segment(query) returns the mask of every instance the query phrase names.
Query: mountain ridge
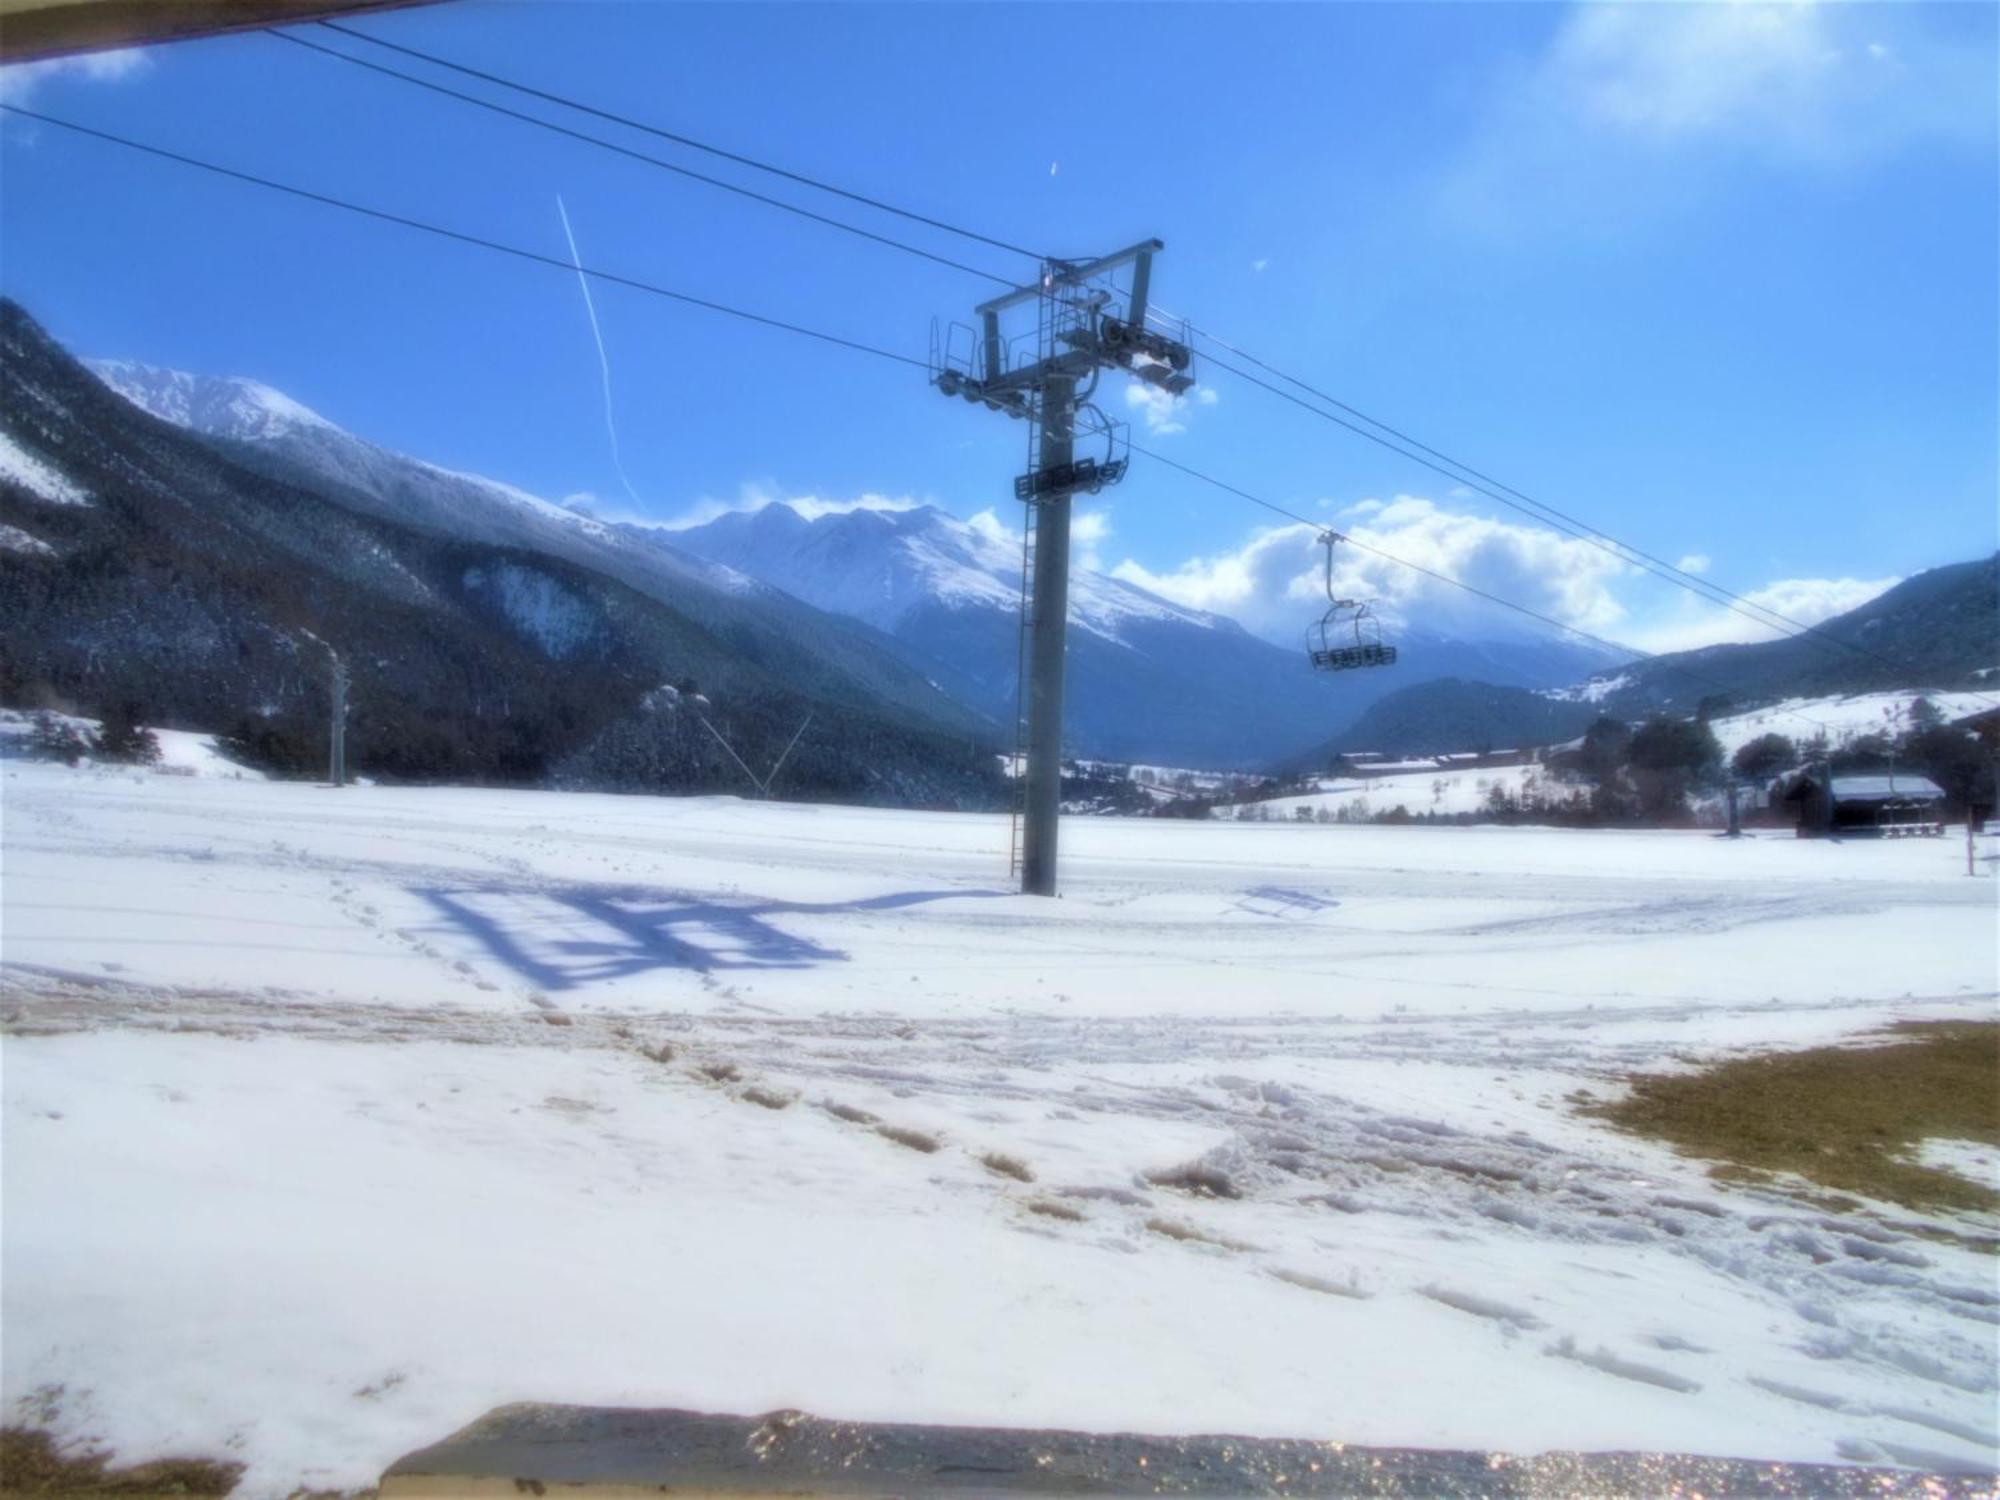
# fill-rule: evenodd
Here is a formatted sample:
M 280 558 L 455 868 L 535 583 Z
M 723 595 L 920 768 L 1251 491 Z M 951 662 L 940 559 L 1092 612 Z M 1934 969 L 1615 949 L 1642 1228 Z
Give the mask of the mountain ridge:
M 1883 690 L 1989 690 L 2000 704 L 2000 554 L 1921 572 L 1807 633 L 1769 642 L 1719 645 L 1637 659 L 1564 688 L 1531 691 L 1474 680 L 1441 679 L 1412 685 L 1382 699 L 1339 734 L 1286 764 L 1296 767 L 1320 766 L 1338 754 L 1363 751 L 1418 754 L 1554 743 L 1575 736 L 1601 715 L 1632 722 L 1654 715 L 1746 710 L 1785 700 L 1824 698 Z
M 444 538 L 475 541 L 554 556 L 614 579 L 688 616 L 780 675 L 809 665 L 820 695 L 866 710 L 886 704 L 913 726 L 969 734 L 997 734 L 997 725 L 943 692 L 907 660 L 900 648 L 864 623 L 819 610 L 785 592 L 679 549 L 661 529 L 603 522 L 487 477 L 457 472 L 375 445 L 261 383 L 236 377 L 199 376 L 131 361 L 99 361 L 86 367 L 124 400 L 212 446 L 234 462 L 283 482 L 302 483 L 355 512 Z
M 1072 568 L 1065 743 L 1087 758 L 1213 769 L 1250 769 L 1273 763 L 1326 738 L 1417 672 L 1496 670 L 1524 686 L 1558 686 L 1604 664 L 1607 652 L 1561 640 L 1463 641 L 1414 630 L 1400 637 L 1401 669 L 1328 675 L 1312 671 L 1301 650 L 1274 644 L 1228 617 L 1182 605 L 1106 573 Z M 1021 541 L 988 518 L 964 521 L 933 505 L 875 506 L 802 514 L 791 502 L 775 501 L 677 532 L 678 546 L 777 585 L 825 608 L 854 613 L 896 638 L 958 695 L 998 720 L 1012 721 L 1018 641 Z
M 233 460 L 280 479 L 304 480 L 360 513 L 451 536 L 546 553 L 586 566 L 671 604 L 769 664 L 802 655 L 856 707 L 887 699 L 913 723 L 1008 740 L 1016 711 L 1021 540 L 989 513 L 967 522 L 932 504 L 866 503 L 803 509 L 781 500 L 684 528 L 603 520 L 492 479 L 445 469 L 371 444 L 269 386 L 243 378 L 198 376 L 124 359 L 93 362 L 96 375 L 139 407 L 200 437 Z M 1226 616 L 1177 603 L 1112 575 L 1078 566 L 1071 574 L 1065 749 L 1085 758 L 1238 770 L 1282 762 L 1338 733 L 1380 699 L 1433 675 L 1487 680 L 1518 689 L 1564 685 L 1605 664 L 1606 652 L 1556 635 L 1467 640 L 1413 627 L 1399 632 L 1399 668 L 1331 677 L 1311 671 L 1299 650 L 1274 644 Z
M 263 765 L 297 773 L 324 764 L 329 642 L 336 642 L 352 678 L 350 749 L 359 768 L 378 776 L 665 790 L 746 790 L 744 779 L 714 741 L 719 732 L 752 765 L 770 765 L 810 711 L 814 726 L 787 766 L 787 788 L 795 795 L 957 806 L 994 806 L 1002 796 L 990 739 L 927 722 L 906 703 L 870 699 L 860 682 L 786 672 L 763 654 L 772 631 L 722 630 L 585 564 L 538 550 L 407 526 L 314 487 L 296 468 L 289 480 L 237 461 L 247 445 L 205 440 L 126 401 L 64 352 L 17 303 L 0 298 L 0 624 L 9 647 L 0 663 L 0 697 L 15 704 L 141 705 L 152 722 L 222 731 Z M 678 680 L 709 697 L 666 691 Z

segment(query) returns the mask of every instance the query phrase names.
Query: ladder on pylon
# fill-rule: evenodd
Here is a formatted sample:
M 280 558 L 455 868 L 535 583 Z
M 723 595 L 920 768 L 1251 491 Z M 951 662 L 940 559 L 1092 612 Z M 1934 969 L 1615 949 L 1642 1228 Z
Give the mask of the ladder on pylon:
M 1008 879 L 1019 877 L 1024 860 L 1023 822 L 1025 811 L 1028 734 L 1028 686 L 1033 617 L 1032 558 L 1040 508 L 1032 503 L 1025 506 L 1017 637 L 1017 661 L 1014 744 L 1008 772 L 1012 780 L 1010 806 Z

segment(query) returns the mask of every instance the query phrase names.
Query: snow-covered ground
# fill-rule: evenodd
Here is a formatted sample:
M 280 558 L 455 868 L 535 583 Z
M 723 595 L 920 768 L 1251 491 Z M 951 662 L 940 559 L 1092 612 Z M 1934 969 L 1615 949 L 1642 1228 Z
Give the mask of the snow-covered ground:
M 218 777 L 235 780 L 266 780 L 265 773 L 240 764 L 223 753 L 212 734 L 189 730 L 154 729 L 160 752 L 157 762 L 144 766 L 94 766 L 100 774 L 132 776 L 151 774 Z M 18 710 L 0 708 L 0 759 L 24 756 L 39 714 Z M 67 725 L 88 740 L 100 731 L 99 720 L 57 713 L 51 717 Z
M 1267 809 L 1273 818 L 1293 818 L 1301 806 L 1316 814 L 1323 810 L 1361 820 L 1402 807 L 1413 815 L 1478 813 L 1487 809 L 1493 789 L 1499 787 L 1516 798 L 1536 788 L 1552 796 L 1570 796 L 1576 788 L 1556 781 L 1542 765 L 1444 769 L 1432 763 L 1428 768 L 1362 777 L 1321 779 L 1315 792 L 1269 799 L 1253 805 Z M 1217 809 L 1215 817 L 1231 817 L 1233 809 Z
M 4 846 L 5 1400 L 136 1459 L 172 1450 L 240 1455 L 250 1497 L 369 1483 L 386 1462 L 506 1400 L 538 1399 L 914 1420 L 1323 1436 L 1377 1444 L 1650 1449 L 1941 1466 L 1994 1463 L 1997 1296 L 1991 1256 L 1927 1236 L 1908 1212 L 1836 1215 L 1774 1191 L 1711 1182 L 1701 1166 L 1576 1114 L 1573 1093 L 1614 1094 L 1621 1074 L 1739 1049 L 1854 1038 L 1891 1019 L 1994 1014 L 1994 880 L 1966 878 L 1955 842 L 1854 844 L 1661 832 L 1070 820 L 1062 900 L 1008 894 L 1004 818 L 550 793 L 315 786 L 88 772 L 12 760 L 0 766 Z
M 1727 759 L 1746 743 L 1767 733 L 1777 733 L 1801 745 L 1823 732 L 1834 750 L 1861 736 L 1881 732 L 1894 737 L 1913 727 L 1908 717 L 1909 706 L 1920 698 L 1927 699 L 1948 722 L 1993 707 L 1996 700 L 1992 693 L 1956 691 L 1931 692 L 1911 689 L 1833 697 L 1788 699 L 1759 709 L 1711 721 L 1711 726 Z

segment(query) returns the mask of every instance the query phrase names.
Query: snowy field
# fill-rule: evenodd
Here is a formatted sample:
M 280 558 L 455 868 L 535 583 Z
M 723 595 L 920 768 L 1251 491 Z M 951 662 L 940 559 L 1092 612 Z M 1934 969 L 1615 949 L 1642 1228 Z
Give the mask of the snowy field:
M 1368 1444 L 1645 1449 L 1953 1467 L 1995 1462 L 1995 1260 L 1916 1230 L 1995 1231 L 1993 1222 L 1825 1214 L 1793 1196 L 1711 1182 L 1700 1166 L 1578 1116 L 1569 1096 L 1615 1094 L 1620 1074 L 1743 1049 L 1852 1038 L 1893 1019 L 1994 1015 L 1994 879 L 1966 877 L 1957 840 L 1858 844 L 1657 832 L 1067 820 L 1065 898 L 1043 903 L 1008 893 L 1001 818 L 547 793 L 347 788 L 61 768 L 3 764 L 5 1400 L 135 1460 L 174 1450 L 239 1455 L 250 1498 L 371 1483 L 384 1464 L 504 1401 L 538 1399 L 753 1412 L 793 1405 L 835 1417 L 1331 1437 Z M 1929 1159 L 1991 1170 L 1970 1143 L 1937 1143 Z
M 1884 733 L 1894 737 L 1913 727 L 1909 717 L 1910 705 L 1923 698 L 1948 722 L 1994 707 L 1995 697 L 1992 692 L 1901 690 L 1829 697 L 1788 699 L 1751 711 L 1714 720 L 1711 726 L 1726 758 L 1752 740 L 1768 733 L 1780 734 L 1802 746 L 1822 732 L 1834 749 L 1867 734 Z
M 237 780 L 266 780 L 265 774 L 233 762 L 219 750 L 214 736 L 203 732 L 171 729 L 153 729 L 160 757 L 152 768 L 157 774 L 214 777 Z M 13 709 L 0 709 L 0 759 L 16 758 L 25 754 L 39 714 Z M 95 736 L 102 727 L 99 720 L 64 714 L 53 714 L 46 716 L 87 739 Z
M 1469 768 L 1429 768 L 1358 777 L 1321 779 L 1315 792 L 1267 799 L 1254 805 L 1267 809 L 1272 818 L 1294 818 L 1301 807 L 1312 813 L 1345 813 L 1350 819 L 1363 820 L 1401 807 L 1413 815 L 1475 814 L 1487 810 L 1492 789 L 1499 786 L 1516 799 L 1535 789 L 1555 796 L 1567 796 L 1575 789 L 1552 778 L 1542 765 Z M 1218 809 L 1217 818 L 1231 816 L 1231 809 Z

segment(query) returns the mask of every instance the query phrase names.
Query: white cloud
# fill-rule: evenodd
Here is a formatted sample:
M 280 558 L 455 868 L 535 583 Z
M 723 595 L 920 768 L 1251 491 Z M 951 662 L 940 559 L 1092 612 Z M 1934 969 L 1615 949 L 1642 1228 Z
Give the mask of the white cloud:
M 1633 645 L 1652 652 L 1687 650 L 1716 644 L 1759 642 L 1794 633 L 1791 627 L 1766 626 L 1745 614 L 1691 595 L 1684 595 L 1671 613 L 1629 636 Z M 1799 625 L 1812 626 L 1866 603 L 1901 581 L 1896 577 L 1868 580 L 1849 578 L 1796 578 L 1777 581 L 1742 595 L 1744 602 L 1773 610 Z
M 1387 501 L 1371 497 L 1334 510 L 1351 543 L 1336 548 L 1334 586 L 1339 596 L 1372 599 L 1390 628 L 1478 639 L 1516 639 L 1546 630 L 1540 624 L 1403 565 L 1411 564 L 1542 613 L 1572 628 L 1653 653 L 1722 643 L 1770 640 L 1792 630 L 1768 627 L 1693 593 L 1673 588 L 1585 541 L 1537 527 L 1441 507 L 1430 499 L 1401 495 Z M 1180 603 L 1233 616 L 1253 632 L 1290 645 L 1327 608 L 1320 527 L 1296 524 L 1256 529 L 1235 549 L 1188 559 L 1171 570 L 1155 571 L 1128 557 L 1111 574 Z M 1791 578 L 1745 593 L 1746 600 L 1811 626 L 1858 606 L 1894 585 L 1897 579 Z
M 1712 559 L 1706 554 L 1694 553 L 1682 557 L 1677 565 L 1678 569 L 1685 573 L 1696 575 L 1706 574 L 1712 564 Z
M 51 79 L 66 76 L 101 82 L 116 81 L 142 72 L 151 66 L 151 57 L 141 49 L 118 49 L 11 65 L 0 69 L 0 102 L 17 105 L 26 104 L 40 86 Z
M 1567 219 L 1615 220 L 1700 189 L 1715 177 L 1705 167 L 1718 153 L 1820 169 L 1885 159 L 1911 146 L 1950 140 L 1989 149 L 1995 125 L 1992 43 L 1983 30 L 1935 18 L 1927 8 L 1715 0 L 1710 3 L 1588 3 L 1568 9 L 1539 57 L 1506 77 L 1445 191 L 1448 201 L 1463 213 L 1496 223 L 1523 224 L 1547 219 L 1555 196 Z M 1671 168 L 1686 157 L 1692 169 L 1676 177 Z
M 1653 138 L 1739 131 L 1785 135 L 1811 127 L 1852 58 L 1835 42 L 1826 10 L 1811 4 L 1718 3 L 1680 6 L 1581 5 L 1570 13 L 1545 61 L 1540 85 L 1590 123 Z
M 1072 553 L 1075 566 L 1092 571 L 1103 571 L 1103 563 L 1100 548 L 1115 533 L 1108 510 L 1078 510 L 1072 515 L 1071 530 Z
M 1251 268 L 1253 272 L 1260 273 L 1264 272 L 1267 268 L 1269 264 L 1268 258 L 1259 258 L 1251 261 Z
M 1367 499 L 1339 512 L 1355 544 L 1336 548 L 1335 589 L 1341 596 L 1375 599 L 1384 618 L 1398 625 L 1476 638 L 1518 637 L 1539 627 L 1450 585 L 1365 550 L 1373 547 L 1409 563 L 1528 606 L 1574 627 L 1600 635 L 1619 627 L 1627 612 L 1611 586 L 1631 570 L 1596 546 L 1549 531 L 1444 509 L 1427 499 L 1401 495 L 1388 502 Z M 1250 629 L 1275 640 L 1290 641 L 1326 608 L 1324 561 L 1315 526 L 1260 528 L 1235 550 L 1187 560 L 1171 571 L 1155 572 L 1128 558 L 1113 574 L 1181 603 L 1232 615 Z
M 1106 571 L 1100 549 L 1116 532 L 1109 511 L 1105 509 L 1089 510 L 1073 509 L 1071 523 L 1072 562 L 1074 567 L 1094 571 Z M 996 508 L 990 507 L 966 518 L 966 523 L 972 530 L 986 538 L 1018 549 L 1023 544 L 1022 532 L 1001 517 Z
M 967 523 L 973 530 L 990 539 L 1018 546 L 1022 540 L 1021 533 L 1007 525 L 999 516 L 994 508 L 989 507 L 968 518 Z
M 1176 396 L 1158 387 L 1133 379 L 1125 386 L 1125 401 L 1128 409 L 1139 414 L 1149 434 L 1157 437 L 1185 432 L 1190 406 L 1213 407 L 1219 403 L 1219 394 L 1212 387 L 1198 386 L 1192 393 Z

